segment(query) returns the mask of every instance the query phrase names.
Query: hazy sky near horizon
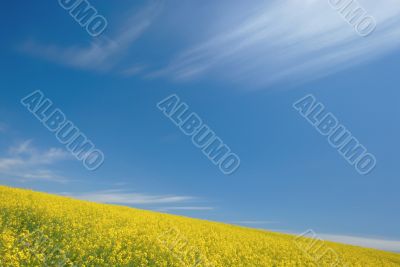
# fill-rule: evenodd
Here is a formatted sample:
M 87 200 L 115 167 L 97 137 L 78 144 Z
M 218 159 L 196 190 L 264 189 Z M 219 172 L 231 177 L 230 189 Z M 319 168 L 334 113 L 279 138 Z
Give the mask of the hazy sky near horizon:
M 328 239 L 391 250 L 400 251 L 399 172 L 398 167 L 400 100 L 398 67 L 400 58 L 400 5 L 393 0 L 359 0 L 360 5 L 377 21 L 376 31 L 363 38 L 326 2 L 313 0 L 249 1 L 121 1 L 118 5 L 105 1 L 89 1 L 108 21 L 107 29 L 98 37 L 92 37 L 55 1 L 5 1 L 1 7 L 0 145 L 0 184 L 37 190 L 101 202 L 120 204 L 193 217 L 293 233 L 299 233 L 311 229 Z M 292 107 L 293 103 L 307 94 L 313 94 L 377 159 L 376 169 L 366 176 L 361 175 Z M 40 90 L 105 154 L 105 162 L 98 170 L 90 172 L 19 102 L 22 98 L 36 90 Z M 240 168 L 232 175 L 224 175 L 155 105 L 170 94 L 176 94 L 241 158 Z

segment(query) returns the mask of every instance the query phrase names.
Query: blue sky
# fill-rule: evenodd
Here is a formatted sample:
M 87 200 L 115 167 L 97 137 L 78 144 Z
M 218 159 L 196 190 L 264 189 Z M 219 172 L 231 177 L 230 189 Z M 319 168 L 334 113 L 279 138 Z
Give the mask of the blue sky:
M 358 1 L 377 20 L 377 29 L 370 35 L 362 38 L 327 2 L 314 0 L 304 1 L 217 1 L 125 1 L 117 5 L 102 1 L 89 2 L 109 21 L 105 33 L 94 39 L 55 1 L 28 2 L 18 0 L 4 2 L 1 10 L 0 143 L 0 184 L 28 188 L 102 202 L 116 203 L 188 216 L 286 232 L 297 233 L 312 229 L 322 237 L 343 242 L 400 251 L 400 235 L 398 151 L 400 147 L 398 72 L 400 33 L 400 7 L 394 0 L 385 0 L 383 4 L 368 0 Z M 292 106 L 293 102 L 310 93 L 326 106 L 377 159 L 377 166 L 370 175 L 360 176 Z M 105 163 L 95 172 L 87 171 L 19 101 L 34 90 L 40 90 L 78 126 L 105 155 Z M 241 159 L 240 169 L 228 177 L 221 173 L 183 133 L 157 109 L 156 103 L 175 93 L 195 111 Z

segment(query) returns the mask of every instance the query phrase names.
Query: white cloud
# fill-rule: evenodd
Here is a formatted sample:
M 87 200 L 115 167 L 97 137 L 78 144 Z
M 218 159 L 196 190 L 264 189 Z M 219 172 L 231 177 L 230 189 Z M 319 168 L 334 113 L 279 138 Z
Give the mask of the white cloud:
M 139 193 L 129 192 L 122 190 L 106 190 L 102 191 L 83 193 L 62 193 L 64 195 L 79 199 L 102 203 L 116 204 L 135 205 L 161 204 L 181 203 L 193 200 L 196 198 L 189 196 L 165 195 L 155 195 Z
M 186 80 L 205 75 L 234 82 L 250 82 L 256 85 L 265 85 L 284 80 L 291 79 L 303 80 L 319 77 L 371 59 L 398 48 L 400 41 L 400 6 L 397 0 L 359 0 L 362 7 L 377 20 L 377 29 L 367 37 L 360 37 L 335 9 L 330 6 L 328 0 L 277 0 L 267 3 L 263 2 L 258 12 L 253 14 L 246 20 L 230 26 L 224 31 L 218 33 L 199 44 L 181 53 L 165 68 L 152 76 L 168 76 L 180 80 Z M 208 23 L 206 26 L 213 27 Z
M 305 237 L 321 239 L 322 240 L 351 245 L 368 248 L 372 248 L 382 250 L 396 252 L 400 252 L 400 240 L 393 240 L 382 238 L 375 238 L 358 236 L 339 234 L 323 234 L 316 233 L 311 230 L 307 231 L 308 234 L 295 232 L 287 229 L 278 229 L 268 228 L 268 231 L 277 232 L 288 234 L 295 236 L 301 235 Z M 256 225 L 271 224 L 275 224 L 280 222 L 272 221 L 237 221 L 233 224 L 237 224 L 252 227 Z M 267 228 L 262 227 L 263 230 Z
M 69 159 L 72 157 L 71 154 L 64 150 L 59 148 L 50 148 L 46 150 L 41 151 L 34 147 L 31 140 L 26 140 L 21 142 L 15 146 L 9 148 L 9 157 L 4 158 L 0 158 L 0 169 L 7 169 L 7 162 L 11 162 L 10 166 L 21 165 L 17 167 L 36 165 L 46 165 L 52 164 L 58 161 Z
M 22 159 L 18 158 L 0 158 L 0 171 L 8 170 L 22 165 L 24 164 L 24 161 Z
M 202 206 L 182 206 L 180 207 L 167 207 L 159 209 L 161 211 L 208 211 L 216 209 L 214 207 Z
M 21 46 L 21 50 L 31 55 L 36 56 L 61 64 L 82 69 L 105 71 L 110 70 L 118 61 L 124 52 L 126 52 L 130 47 L 146 30 L 152 23 L 154 19 L 159 13 L 163 4 L 159 1 L 153 1 L 148 6 L 139 12 L 133 10 L 128 19 L 124 20 L 118 29 L 111 31 L 110 36 L 106 37 L 103 35 L 96 39 L 87 47 L 77 46 L 63 47 L 51 44 L 44 44 L 33 41 L 27 41 Z
M 40 170 L 35 170 L 31 172 L 26 172 L 18 174 L 13 174 L 21 181 L 49 181 L 62 183 L 67 182 L 66 178 L 57 174 L 53 171 L 49 169 L 38 169 Z
M 379 249 L 389 251 L 393 251 L 400 252 L 400 241 L 380 239 L 370 238 L 364 237 L 360 237 L 345 235 L 322 234 L 318 235 L 323 239 L 341 243 L 349 244 L 352 245 L 365 247 Z
M 245 225 L 258 225 L 275 224 L 279 222 L 275 221 L 270 221 L 254 220 L 245 220 L 243 221 L 237 221 L 233 222 L 234 224 Z
M 42 151 L 33 146 L 31 140 L 27 140 L 22 142 L 21 142 L 15 146 L 9 148 L 6 156 L 0 157 L 0 174 L 9 178 L 14 178 L 21 181 L 32 180 L 43 180 L 59 182 L 65 182 L 65 178 L 56 174 L 51 170 L 48 167 L 60 161 L 71 159 L 72 157 L 67 151 L 56 148 L 52 148 Z
M 361 247 L 378 249 L 388 251 L 396 252 L 400 252 L 400 240 L 396 240 L 392 239 L 393 240 L 382 238 L 376 238 L 368 237 L 356 236 L 345 234 L 339 235 L 341 234 L 315 233 L 311 230 L 308 231 L 308 235 L 305 235 L 305 233 L 299 233 L 288 230 L 278 229 L 268 229 L 271 231 L 285 233 L 298 236 L 301 235 L 307 237 L 317 238 L 323 240 L 330 241 L 338 243 L 347 244 Z

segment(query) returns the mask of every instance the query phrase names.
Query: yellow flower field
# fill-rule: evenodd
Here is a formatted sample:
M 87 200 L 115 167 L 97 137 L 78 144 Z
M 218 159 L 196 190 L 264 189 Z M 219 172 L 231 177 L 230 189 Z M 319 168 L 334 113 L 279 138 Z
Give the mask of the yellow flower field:
M 300 266 L 372 266 L 400 266 L 400 254 L 392 253 L 321 241 L 264 231 L 164 214 L 125 207 L 92 203 L 63 197 L 0 186 L 0 266 L 169 266 Z

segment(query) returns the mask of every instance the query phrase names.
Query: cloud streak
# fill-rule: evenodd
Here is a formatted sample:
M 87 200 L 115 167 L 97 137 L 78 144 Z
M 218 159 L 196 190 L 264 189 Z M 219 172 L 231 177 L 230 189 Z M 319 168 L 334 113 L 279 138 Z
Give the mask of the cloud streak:
M 73 45 L 75 46 L 64 47 L 52 44 L 44 44 L 30 40 L 22 44 L 20 48 L 25 53 L 67 66 L 81 69 L 101 71 L 108 71 L 116 66 L 121 57 L 140 36 L 145 32 L 162 9 L 162 3 L 159 1 L 153 1 L 147 7 L 140 11 L 133 10 L 128 19 L 124 20 L 119 27 L 110 33 L 110 36 L 102 36 L 92 41 L 88 47 Z
M 335 242 L 343 243 L 352 245 L 379 249 L 389 251 L 400 252 L 400 241 L 380 239 L 370 238 L 364 237 L 360 237 L 345 235 L 322 234 L 318 235 L 323 239 L 328 240 Z
M 214 207 L 204 206 L 182 206 L 178 207 L 166 207 L 158 210 L 161 211 L 196 211 L 210 211 L 215 209 Z
M 234 224 L 245 225 L 259 225 L 276 224 L 280 222 L 275 221 L 267 221 L 251 220 L 246 220 L 244 221 L 237 221 L 233 222 Z
M 190 201 L 196 198 L 189 196 L 167 195 L 153 195 L 140 193 L 128 192 L 124 190 L 105 190 L 103 191 L 92 192 L 84 193 L 65 193 L 61 194 L 67 196 L 79 199 L 102 203 L 116 204 L 135 205 L 163 204 L 180 203 Z
M 377 28 L 373 34 L 364 38 L 357 35 L 352 27 L 329 5 L 329 1 L 311 0 L 276 0 L 259 7 L 258 12 L 251 15 L 248 19 L 229 26 L 229 29 L 220 32 L 178 55 L 166 68 L 152 74 L 155 76 L 167 76 L 179 80 L 188 80 L 204 76 L 236 82 L 249 82 L 255 85 L 263 86 L 288 79 L 305 80 L 318 77 L 373 59 L 398 47 L 400 43 L 400 6 L 396 0 L 384 0 L 380 2 L 372 0 L 359 0 L 360 4 L 377 20 Z

